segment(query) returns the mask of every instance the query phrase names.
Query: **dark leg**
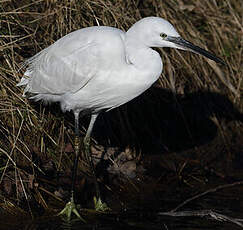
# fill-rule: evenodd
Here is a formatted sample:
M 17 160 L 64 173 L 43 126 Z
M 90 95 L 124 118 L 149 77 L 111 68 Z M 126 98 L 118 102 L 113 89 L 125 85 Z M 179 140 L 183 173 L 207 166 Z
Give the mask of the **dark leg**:
M 95 185 L 96 193 L 96 197 L 94 197 L 95 207 L 96 210 L 99 211 L 105 211 L 109 209 L 105 203 L 102 203 L 100 193 L 99 186 L 98 184 L 94 166 L 92 158 L 90 151 L 90 136 L 92 132 L 94 124 L 99 114 L 92 114 L 91 117 L 90 123 L 88 129 L 84 138 L 84 147 L 85 157 L 88 161 L 93 178 L 94 183 Z
M 75 119 L 75 131 L 74 148 L 75 156 L 73 168 L 72 173 L 72 177 L 71 194 L 71 200 L 74 200 L 75 185 L 77 173 L 78 160 L 80 152 L 80 144 L 79 127 L 79 113 L 74 113 Z
M 77 217 L 81 219 L 85 222 L 85 220 L 81 217 L 76 209 L 74 198 L 75 186 L 77 170 L 79 154 L 80 152 L 80 148 L 79 127 L 79 112 L 75 112 L 77 113 L 74 113 L 75 117 L 75 138 L 74 143 L 75 157 L 73 169 L 72 174 L 71 196 L 70 202 L 67 203 L 65 207 L 59 214 L 60 215 L 66 215 L 68 220 L 68 222 L 71 218 L 71 214 L 74 213 Z M 96 194 L 97 198 L 96 197 L 94 198 L 95 204 L 95 209 L 98 211 L 104 211 L 109 210 L 109 209 L 106 204 L 101 201 L 99 188 L 95 173 L 94 166 L 90 152 L 90 136 L 96 119 L 98 115 L 99 114 L 93 114 L 95 115 L 91 115 L 91 118 L 89 126 L 84 139 L 84 148 L 85 158 L 88 160 L 94 181 L 95 186 L 96 190 Z
M 76 206 L 74 200 L 74 194 L 75 186 L 77 171 L 78 161 L 80 149 L 79 127 L 79 112 L 75 112 L 74 114 L 75 118 L 75 135 L 74 144 L 75 158 L 72 173 L 71 195 L 70 201 L 67 203 L 65 207 L 58 215 L 65 215 L 67 216 L 67 220 L 70 221 L 71 217 L 72 212 L 73 213 L 79 218 L 85 222 L 85 221 L 79 214 L 76 208 Z

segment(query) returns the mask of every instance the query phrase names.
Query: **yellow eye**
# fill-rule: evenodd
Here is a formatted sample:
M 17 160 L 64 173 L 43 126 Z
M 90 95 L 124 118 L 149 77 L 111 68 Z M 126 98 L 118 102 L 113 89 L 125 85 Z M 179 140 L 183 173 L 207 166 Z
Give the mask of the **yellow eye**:
M 164 33 L 161 33 L 160 35 L 162 39 L 164 39 L 168 36 Z

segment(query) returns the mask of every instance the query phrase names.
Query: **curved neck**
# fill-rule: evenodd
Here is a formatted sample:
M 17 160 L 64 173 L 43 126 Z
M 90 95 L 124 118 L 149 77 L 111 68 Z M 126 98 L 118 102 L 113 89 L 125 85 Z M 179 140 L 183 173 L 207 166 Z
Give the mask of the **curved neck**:
M 156 51 L 149 47 L 145 45 L 140 41 L 136 39 L 127 32 L 125 39 L 125 43 L 126 59 L 127 63 L 132 65 L 137 69 L 147 72 L 148 72 L 155 77 L 159 77 L 162 71 L 163 66 L 162 61 L 160 55 Z

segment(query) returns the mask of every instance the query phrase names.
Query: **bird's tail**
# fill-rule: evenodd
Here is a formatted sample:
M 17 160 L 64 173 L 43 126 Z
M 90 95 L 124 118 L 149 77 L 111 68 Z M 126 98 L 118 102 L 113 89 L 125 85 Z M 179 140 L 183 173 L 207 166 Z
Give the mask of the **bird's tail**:
M 19 83 L 15 85 L 19 87 L 20 86 L 26 86 L 23 93 L 23 97 L 25 97 L 26 92 L 28 92 L 30 87 L 29 88 L 29 84 L 30 76 L 29 78 L 30 72 L 27 70 L 24 74 L 24 75 L 21 79 Z

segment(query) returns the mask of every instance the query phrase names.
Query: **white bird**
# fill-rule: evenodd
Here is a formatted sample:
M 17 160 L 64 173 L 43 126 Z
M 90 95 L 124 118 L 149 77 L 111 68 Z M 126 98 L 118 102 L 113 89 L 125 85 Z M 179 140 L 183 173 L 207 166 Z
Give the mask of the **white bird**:
M 61 213 L 66 213 L 69 219 L 72 212 L 79 216 L 74 204 L 74 184 L 76 177 L 76 172 L 79 153 L 79 115 L 91 114 L 91 120 L 84 141 L 84 147 L 85 157 L 89 160 L 90 166 L 94 176 L 98 200 L 96 209 L 106 209 L 106 205 L 101 202 L 98 186 L 95 175 L 94 168 L 89 148 L 90 136 L 93 126 L 98 115 L 103 111 L 108 111 L 117 107 L 129 101 L 138 96 L 150 87 L 160 76 L 163 68 L 163 64 L 159 53 L 152 49 L 154 47 L 168 47 L 191 51 L 200 54 L 217 62 L 224 63 L 221 59 L 201 48 L 181 38 L 175 28 L 167 21 L 158 17 L 149 17 L 141 19 L 137 22 L 126 32 L 116 28 L 104 26 L 94 26 L 85 28 L 69 33 L 25 62 L 27 69 L 18 86 L 25 86 L 24 93 L 31 93 L 30 99 L 41 100 L 48 102 L 59 102 L 63 112 L 72 110 L 75 117 L 75 158 L 71 194 L 71 200 Z

